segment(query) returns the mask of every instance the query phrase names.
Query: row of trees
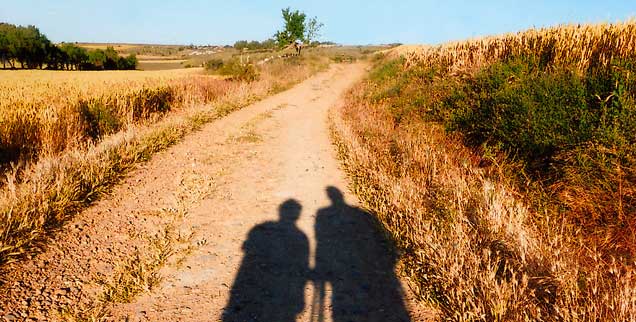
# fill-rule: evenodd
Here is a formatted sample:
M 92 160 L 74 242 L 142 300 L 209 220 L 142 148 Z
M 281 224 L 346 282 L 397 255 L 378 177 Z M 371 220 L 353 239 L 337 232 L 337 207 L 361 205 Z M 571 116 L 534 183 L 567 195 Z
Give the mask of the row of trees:
M 135 69 L 137 65 L 136 56 L 120 57 L 113 47 L 109 47 L 105 50 L 98 49 L 88 50 L 69 43 L 63 43 L 59 45 L 54 44 L 34 26 L 23 27 L 5 23 L 0 23 L 0 58 L 3 68 L 17 68 L 18 63 L 21 68 L 33 69 L 37 68 L 44 69 L 108 70 L 127 69 L 125 70 Z
M 274 39 L 269 39 L 261 42 L 257 41 L 249 41 L 243 40 L 235 42 L 234 47 L 236 49 L 241 50 L 245 49 L 252 50 L 262 50 L 275 49 L 278 45 Z

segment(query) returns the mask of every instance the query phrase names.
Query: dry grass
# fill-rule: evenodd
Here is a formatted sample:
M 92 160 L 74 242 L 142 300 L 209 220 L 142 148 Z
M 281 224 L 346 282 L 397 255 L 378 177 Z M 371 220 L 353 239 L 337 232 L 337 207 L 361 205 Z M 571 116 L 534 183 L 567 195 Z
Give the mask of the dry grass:
M 403 254 L 404 273 L 413 281 L 412 286 L 422 300 L 434 305 L 439 312 L 441 320 L 465 321 L 480 320 L 489 321 L 566 320 L 570 321 L 631 320 L 636 318 L 636 288 L 631 270 L 618 263 L 606 263 L 599 254 L 593 255 L 595 250 L 581 247 L 571 248 L 578 241 L 569 239 L 563 222 L 551 222 L 552 230 L 538 232 L 533 222 L 533 214 L 516 191 L 504 182 L 492 181 L 487 172 L 478 167 L 479 159 L 457 140 L 448 137 L 442 128 L 429 125 L 415 125 L 396 129 L 391 118 L 376 107 L 365 105 L 359 92 L 351 95 L 340 119 L 333 122 L 337 145 L 356 194 L 379 216 L 386 230 L 396 241 Z M 597 261 L 581 268 L 578 261 L 581 252 Z
M 188 65 L 187 60 L 177 60 L 179 59 L 171 60 L 150 59 L 148 60 L 139 60 L 138 65 L 138 70 L 149 71 L 156 71 L 175 70 L 182 69 L 185 67 L 192 67 Z
M 503 158 L 484 155 L 482 151 L 466 147 L 462 135 L 449 133 L 442 124 L 405 114 L 396 119 L 401 109 L 418 108 L 403 86 L 392 88 L 401 79 L 386 85 L 367 81 L 359 85 L 349 94 L 342 110 L 331 120 L 334 139 L 354 190 L 365 204 L 378 215 L 386 231 L 396 242 L 402 254 L 402 269 L 422 301 L 436 308 L 439 320 L 466 321 L 636 321 L 636 281 L 633 258 L 626 253 L 621 256 L 607 251 L 607 244 L 633 244 L 634 237 L 621 228 L 623 239 L 606 239 L 617 234 L 590 236 L 571 219 L 585 212 L 578 208 L 565 208 L 549 203 L 563 196 L 549 194 L 551 188 L 542 192 L 531 190 L 536 183 L 528 182 L 529 187 L 519 187 L 519 166 Z M 635 46 L 635 23 L 614 25 L 569 26 L 457 43 L 423 50 L 424 54 L 414 55 L 405 60 L 405 67 L 422 66 L 443 67 L 450 77 L 470 78 L 470 73 L 493 62 L 506 59 L 517 53 L 539 57 L 549 52 L 548 65 L 570 65 L 583 72 L 590 68 L 602 68 L 616 57 L 629 58 Z M 578 186 L 575 179 L 566 182 L 576 199 L 566 205 L 594 206 L 597 195 Z M 617 178 L 578 178 L 582 180 L 597 180 L 623 191 L 634 185 L 629 176 Z M 393 98 L 377 98 L 388 89 L 397 93 Z M 427 76 L 416 73 L 412 81 L 423 80 Z M 618 169 L 618 175 L 628 173 L 626 168 Z M 623 213 L 623 217 L 632 218 L 635 213 Z M 615 209 L 634 209 L 626 206 Z
M 8 162 L 30 161 L 43 156 L 51 156 L 70 148 L 76 148 L 137 124 L 144 124 L 155 121 L 167 112 L 198 104 L 210 103 L 231 92 L 241 91 L 242 83 L 223 80 L 216 76 L 201 74 L 201 68 L 163 71 L 119 71 L 115 72 L 55 71 L 0 71 L 0 169 L 8 167 Z M 261 81 L 249 85 L 261 95 L 268 91 L 276 92 L 286 88 L 297 80 L 296 75 L 306 75 L 319 66 L 318 59 L 307 63 L 299 61 L 291 64 L 281 61 L 261 66 Z
M 80 114 L 71 106 L 60 105 L 50 110 L 56 111 L 55 117 L 15 117 L 19 122 L 3 122 L 0 126 L 2 135 L 18 138 L 29 136 L 34 141 L 26 141 L 25 145 L 32 146 L 30 142 L 41 142 L 37 160 L 33 158 L 18 170 L 8 171 L 6 183 L 0 188 L 0 265 L 17 260 L 25 254 L 36 250 L 35 246 L 46 241 L 47 236 L 61 228 L 64 222 L 80 209 L 94 201 L 123 175 L 137 163 L 147 160 L 153 153 L 165 149 L 204 124 L 307 78 L 324 66 L 315 64 L 301 64 L 290 67 L 272 65 L 262 69 L 260 80 L 251 83 L 226 81 L 212 77 L 195 75 L 166 81 L 171 107 L 177 107 L 172 113 L 161 112 L 162 118 L 154 117 L 155 113 L 149 109 L 139 111 L 132 108 L 138 100 L 117 92 L 96 97 L 107 106 L 113 106 L 121 109 L 122 120 L 130 120 L 116 133 L 104 136 L 96 140 L 79 140 L 86 132 L 74 129 Z M 158 89 L 140 87 L 133 90 L 137 98 L 142 101 Z M 14 124 L 21 124 L 31 121 L 38 126 L 17 128 Z M 24 110 L 24 114 L 40 115 L 39 109 Z M 39 133 L 48 126 L 49 130 L 45 136 Z M 61 97 L 63 92 L 57 88 L 51 87 Z M 136 113 L 145 116 L 137 123 Z M 83 144 L 69 144 L 78 140 Z M 14 133 L 20 129 L 20 136 Z M 49 110 L 46 106 L 40 108 Z
M 236 134 L 230 136 L 227 140 L 228 143 L 236 142 L 241 143 L 255 143 L 263 141 L 262 135 L 258 133 L 257 128 L 260 123 L 265 120 L 272 117 L 272 111 L 268 111 L 260 114 L 255 117 L 251 120 L 243 125 Z
M 0 82 L 0 163 L 22 160 L 28 161 L 42 155 L 53 155 L 67 148 L 74 148 L 125 128 L 129 126 L 151 120 L 171 109 L 181 108 L 197 101 L 205 103 L 226 92 L 229 86 L 221 81 L 194 75 L 192 70 L 181 70 L 166 72 L 149 72 L 127 71 L 123 72 L 37 71 L 2 71 Z M 193 93 L 186 91 L 194 86 L 204 87 Z
M 406 66 L 421 64 L 444 66 L 452 70 L 459 70 L 467 68 L 473 69 L 487 64 L 514 56 L 535 55 L 552 63 L 578 67 L 581 71 L 596 66 L 606 66 L 616 58 L 632 58 L 636 49 L 636 21 L 628 21 L 623 23 L 587 25 L 565 25 L 553 28 L 531 29 L 527 31 L 499 36 L 493 36 L 435 46 L 397 48 L 406 58 Z
M 180 267 L 194 250 L 207 242 L 204 237 L 193 244 L 197 229 L 186 222 L 189 211 L 215 189 L 213 176 L 190 170 L 184 170 L 180 175 L 180 180 L 178 188 L 174 193 L 175 200 L 173 207 L 163 208 L 145 214 L 157 218 L 162 222 L 149 226 L 150 232 L 143 228 L 139 230 L 135 229 L 129 232 L 131 241 L 135 241 L 135 250 L 115 263 L 112 271 L 109 275 L 99 274 L 95 279 L 95 283 L 99 286 L 99 290 L 96 294 L 90 295 L 82 302 L 65 308 L 58 313 L 61 320 L 68 321 L 103 321 L 112 320 L 111 312 L 113 307 L 120 303 L 131 303 L 141 294 L 151 291 L 160 284 L 163 278 L 161 270 L 166 266 Z
M 83 48 L 92 49 L 99 49 L 104 50 L 108 47 L 113 47 L 117 50 L 123 50 L 140 47 L 144 45 L 130 44 L 121 44 L 99 43 L 78 43 L 77 45 Z
M 104 50 L 108 47 L 113 47 L 120 55 L 136 54 L 139 59 L 154 58 L 179 58 L 184 56 L 192 51 L 188 46 L 176 45 L 139 44 L 128 44 L 124 43 L 120 44 L 116 43 L 78 43 L 75 45 L 91 50 L 99 49 Z
M 58 313 L 59 320 L 67 322 L 98 322 L 109 321 L 108 316 L 109 313 L 106 307 L 99 303 L 91 303 L 90 305 L 86 305 L 82 307 L 73 306 L 69 306 L 60 310 Z
M 195 247 L 191 245 L 194 233 L 185 236 L 175 228 L 176 224 L 183 220 L 183 212 L 171 210 L 161 210 L 161 216 L 168 222 L 153 235 L 146 236 L 142 233 L 135 231 L 131 239 L 136 239 L 139 243 L 134 252 L 127 257 L 122 258 L 114 264 L 112 275 L 100 275 L 95 278 L 95 282 L 99 287 L 99 293 L 93 296 L 88 295 L 86 299 L 74 305 L 65 307 L 59 310 L 58 318 L 64 321 L 112 321 L 111 311 L 114 306 L 120 303 L 131 303 L 141 294 L 151 291 L 160 284 L 162 280 L 161 269 L 166 265 L 173 264 L 178 265 Z M 175 256 L 179 257 L 175 262 L 170 259 Z

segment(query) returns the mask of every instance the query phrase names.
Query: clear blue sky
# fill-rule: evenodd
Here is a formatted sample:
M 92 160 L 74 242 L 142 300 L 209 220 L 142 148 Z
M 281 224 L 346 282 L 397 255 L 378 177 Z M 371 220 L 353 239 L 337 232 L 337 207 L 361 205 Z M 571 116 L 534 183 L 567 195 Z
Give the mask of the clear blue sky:
M 32 24 L 38 26 L 52 41 L 115 42 L 182 44 L 231 44 L 237 40 L 263 40 L 271 36 L 281 26 L 280 9 L 289 6 L 318 17 L 325 25 L 322 39 L 347 44 L 374 44 L 395 42 L 432 44 L 482 35 L 522 30 L 534 26 L 544 26 L 572 22 L 580 23 L 623 20 L 636 15 L 636 0 L 483 0 L 420 0 L 395 1 L 361 0 L 281 1 L 247 0 L 206 1 L 201 0 L 4 0 L 0 4 L 0 21 L 23 25 Z

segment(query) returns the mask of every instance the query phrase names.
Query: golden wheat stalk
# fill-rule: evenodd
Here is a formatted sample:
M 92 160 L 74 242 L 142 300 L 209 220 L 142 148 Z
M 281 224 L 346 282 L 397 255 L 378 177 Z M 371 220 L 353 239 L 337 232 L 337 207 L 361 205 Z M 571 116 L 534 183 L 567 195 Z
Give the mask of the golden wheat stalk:
M 636 21 L 629 20 L 613 24 L 577 25 L 563 25 L 549 28 L 533 29 L 517 33 L 485 37 L 459 42 L 455 42 L 409 50 L 405 55 L 405 65 L 408 67 L 421 64 L 430 66 L 437 65 L 445 66 L 452 71 L 481 66 L 485 64 L 516 56 L 524 55 L 537 57 L 550 64 L 566 64 L 577 67 L 581 72 L 593 67 L 605 67 L 615 59 L 633 57 L 636 50 Z

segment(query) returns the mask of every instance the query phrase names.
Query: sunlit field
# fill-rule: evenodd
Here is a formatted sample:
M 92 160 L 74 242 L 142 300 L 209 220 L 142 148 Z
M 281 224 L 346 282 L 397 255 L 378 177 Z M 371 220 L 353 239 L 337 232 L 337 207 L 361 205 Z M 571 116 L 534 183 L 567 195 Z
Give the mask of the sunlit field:
M 4 107 L 18 103 L 50 102 L 73 97 L 84 97 L 90 95 L 97 95 L 112 91 L 117 88 L 142 86 L 173 79 L 203 73 L 201 68 L 182 69 L 151 71 L 59 71 L 37 70 L 0 70 L 0 106 Z
M 209 82 L 221 82 L 210 76 L 195 76 L 201 73 L 201 69 L 184 69 L 178 70 L 149 72 L 135 71 L 54 71 L 34 70 L 0 71 L 0 158 L 0 162 L 27 160 L 40 154 L 57 153 L 70 146 L 76 146 L 89 139 L 94 140 L 149 117 L 154 113 L 168 108 L 168 104 L 175 99 L 177 84 L 195 80 Z
M 386 57 L 380 56 L 368 79 L 351 92 L 340 119 L 333 125 L 340 150 L 358 195 L 377 213 L 403 252 L 403 268 L 422 300 L 438 309 L 442 320 L 533 321 L 633 321 L 636 317 L 636 276 L 634 272 L 636 216 L 636 81 L 636 22 L 613 24 L 562 26 L 433 46 L 404 47 Z

